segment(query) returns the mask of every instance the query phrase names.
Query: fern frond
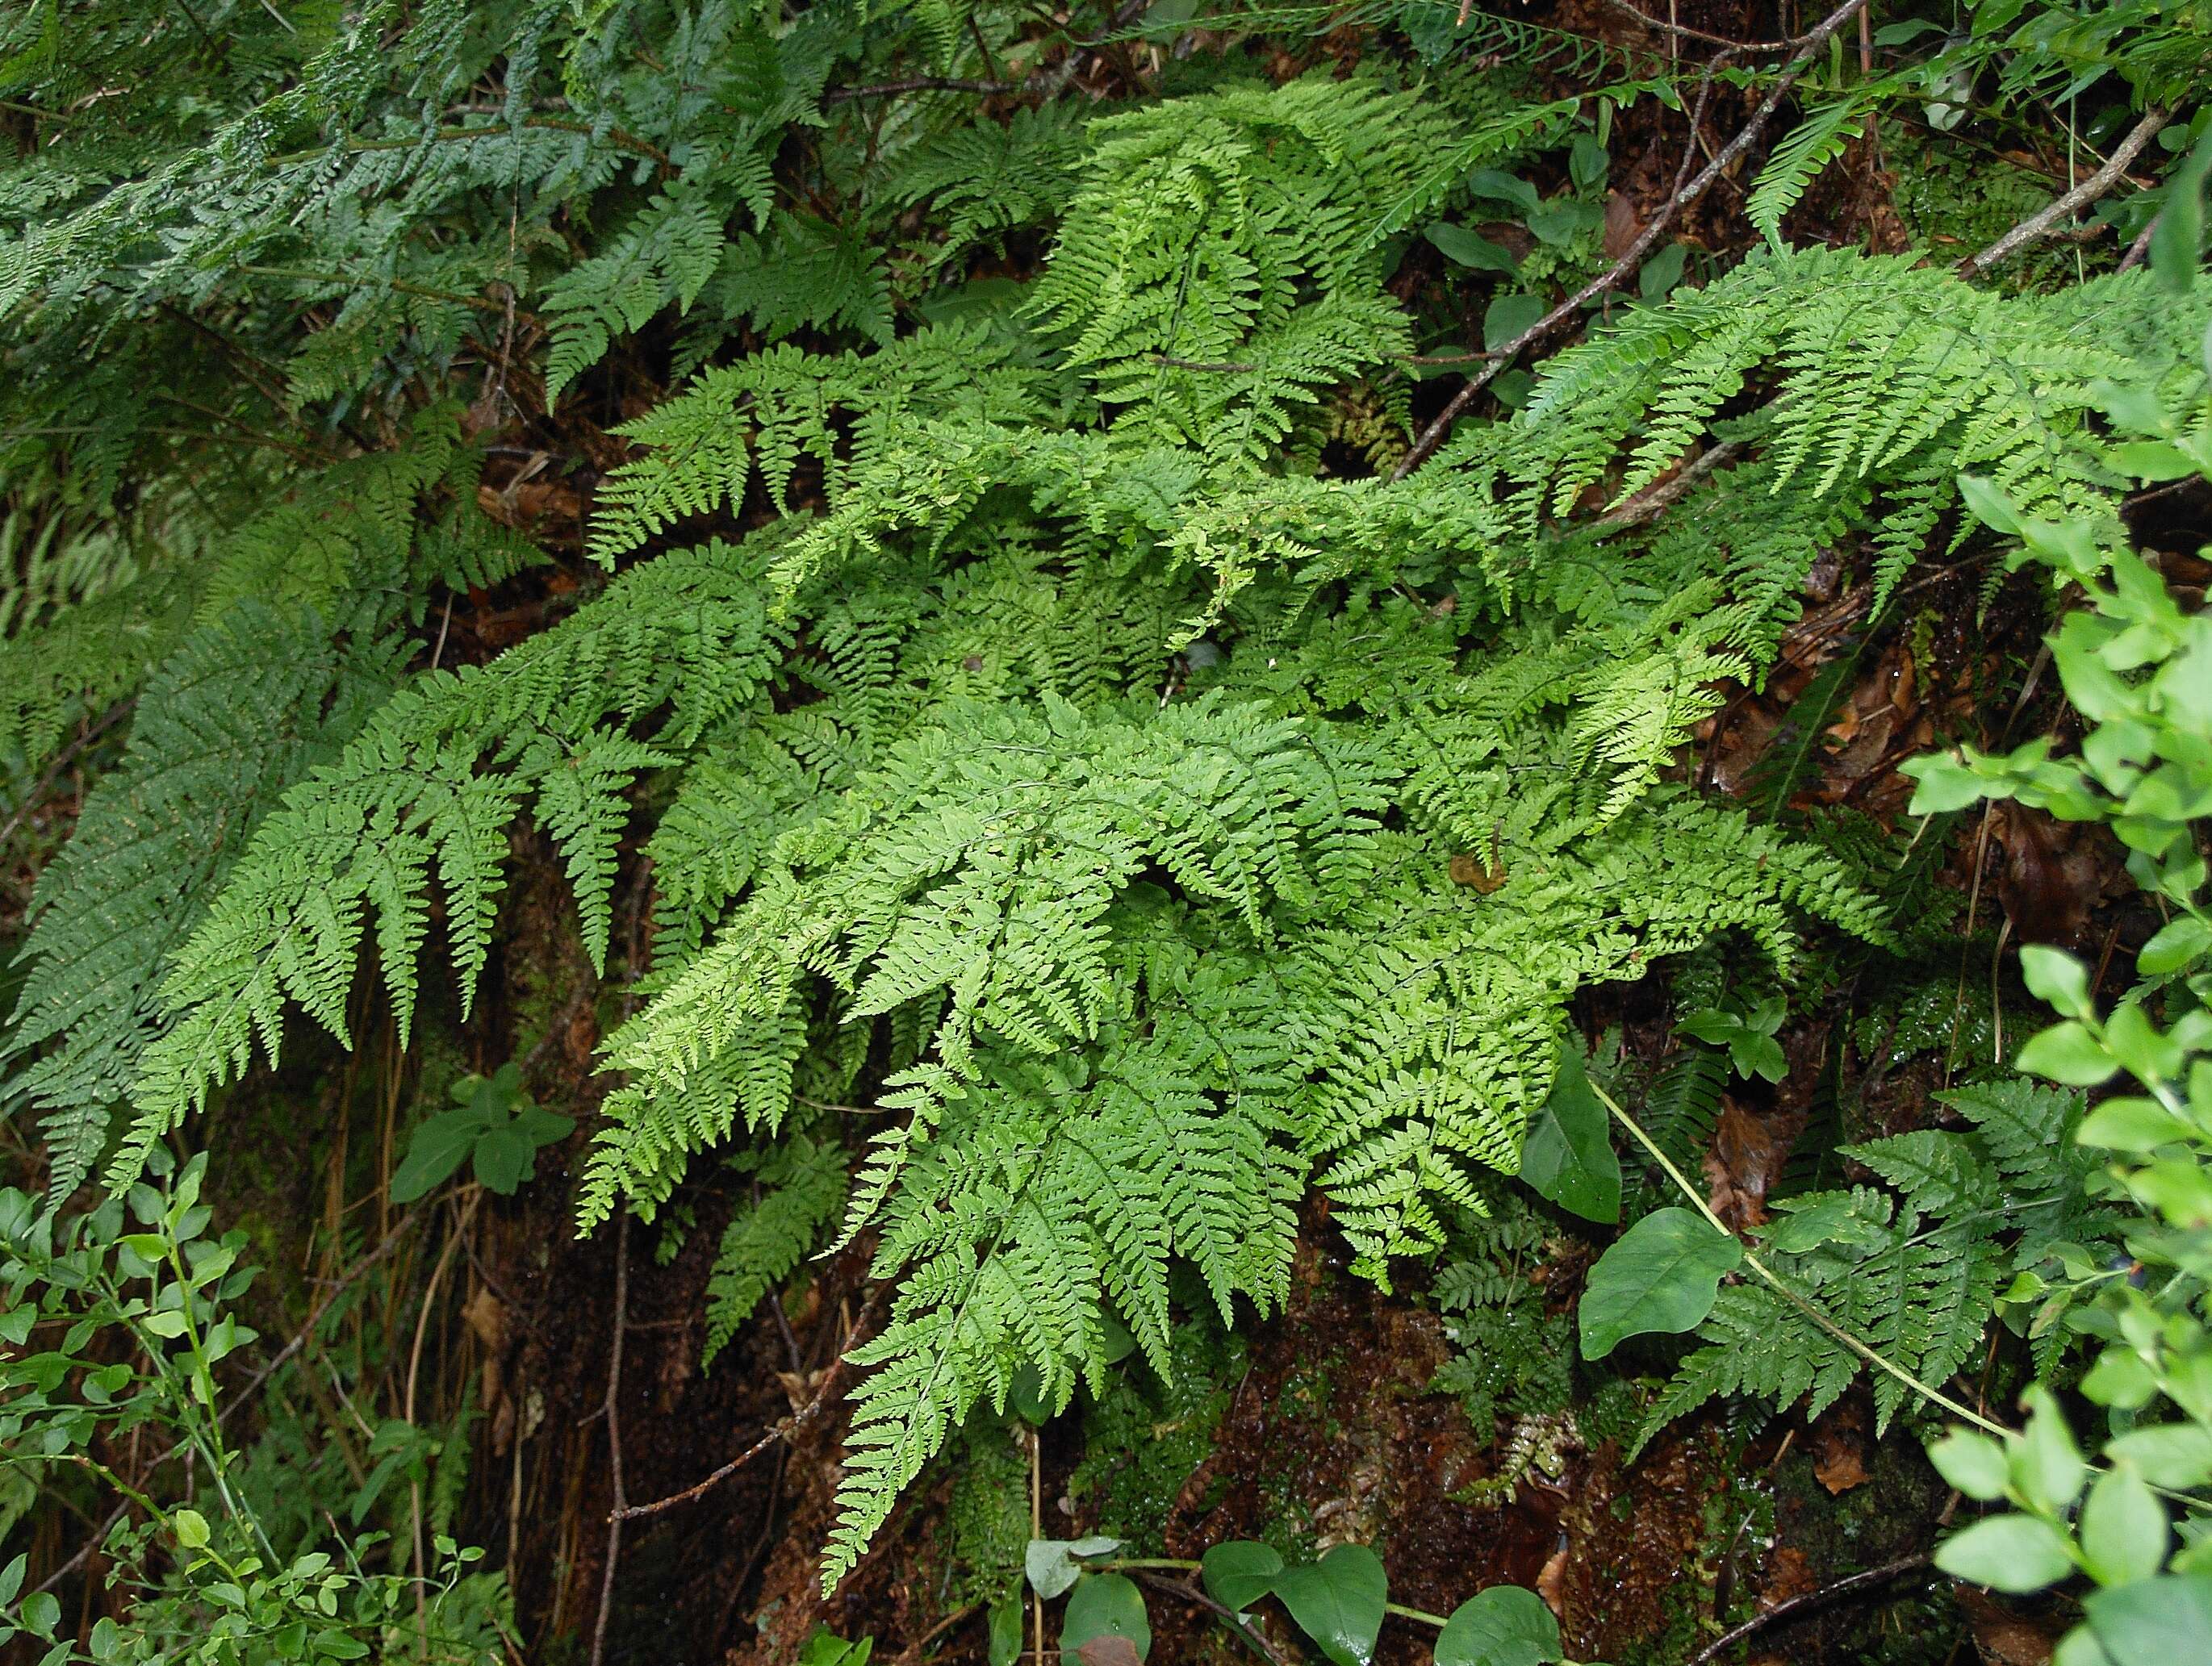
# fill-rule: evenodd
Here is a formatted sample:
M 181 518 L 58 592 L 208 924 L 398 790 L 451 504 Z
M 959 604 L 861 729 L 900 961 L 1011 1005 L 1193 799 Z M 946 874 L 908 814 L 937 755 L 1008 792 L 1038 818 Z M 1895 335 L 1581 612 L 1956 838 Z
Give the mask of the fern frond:
M 398 676 L 389 647 L 340 648 L 313 614 L 290 618 L 248 603 L 190 635 L 147 682 L 124 762 L 91 792 L 70 843 L 40 875 L 21 958 L 29 966 L 0 1055 L 35 1055 L 8 1091 L 44 1118 L 53 1193 L 65 1198 L 88 1178 L 106 1141 L 112 1109 L 122 1101 L 162 1015 L 155 995 L 165 958 L 188 936 L 254 830 L 287 789 L 343 743 Z
M 1797 126 L 1776 145 L 1755 180 L 1745 209 L 1747 217 L 1771 246 L 1781 247 L 1780 223 L 1816 177 L 1864 130 L 1865 108 L 1857 100 L 1847 99 L 1807 113 Z
M 131 1177 L 148 1144 L 244 1069 L 255 1042 L 274 1057 L 286 1000 L 296 1001 L 343 1040 L 344 994 L 353 978 L 353 948 L 364 912 L 391 923 L 386 941 L 404 945 L 417 935 L 409 919 L 434 869 L 448 900 L 448 933 L 465 1003 L 488 950 L 507 847 L 507 828 L 526 796 L 537 795 L 568 850 L 595 954 L 603 953 L 609 842 L 620 818 L 613 786 L 665 754 L 625 742 L 600 725 L 633 722 L 665 704 L 671 710 L 655 740 L 678 748 L 757 694 L 783 645 L 758 595 L 757 554 L 718 544 L 669 556 L 623 577 L 591 606 L 483 668 L 428 674 L 393 698 L 333 763 L 294 792 L 257 833 L 210 913 L 180 953 L 163 996 L 175 1018 L 167 1033 L 143 1054 L 131 1094 L 139 1115 L 109 1174 L 118 1184 Z M 392 834 L 416 827 L 424 837 L 392 845 Z M 411 982 L 412 967 L 385 969 L 387 978 Z M 572 750 L 589 766 L 569 769 Z M 383 844 L 383 860 L 362 860 Z

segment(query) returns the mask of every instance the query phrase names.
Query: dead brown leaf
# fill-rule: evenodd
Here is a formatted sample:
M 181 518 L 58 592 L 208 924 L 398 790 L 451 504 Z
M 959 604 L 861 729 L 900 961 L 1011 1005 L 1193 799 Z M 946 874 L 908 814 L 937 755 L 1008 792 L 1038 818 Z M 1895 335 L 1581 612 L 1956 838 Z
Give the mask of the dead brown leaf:
M 1143 1658 L 1128 1638 L 1115 1634 L 1105 1634 L 1092 1639 L 1080 1645 L 1074 1652 L 1083 1666 L 1142 1666 Z
M 1780 1174 L 1789 1146 L 1765 1120 L 1751 1113 L 1732 1097 L 1724 1098 L 1711 1148 L 1705 1161 L 1711 1208 L 1733 1227 L 1742 1229 L 1765 1222 L 1764 1197 Z
M 1815 1425 L 1812 1433 L 1812 1453 L 1815 1478 L 1833 1496 L 1867 1483 L 1871 1478 L 1864 1461 L 1863 1419 L 1855 1403 L 1847 1402 L 1833 1409 Z

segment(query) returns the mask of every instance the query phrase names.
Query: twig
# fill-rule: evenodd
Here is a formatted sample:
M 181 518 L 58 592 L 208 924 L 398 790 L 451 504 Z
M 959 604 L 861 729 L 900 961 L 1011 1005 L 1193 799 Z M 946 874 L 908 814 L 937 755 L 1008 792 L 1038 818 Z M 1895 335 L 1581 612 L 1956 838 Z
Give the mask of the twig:
M 1887 1373 L 1930 1402 L 2001 1439 L 2015 1433 L 1968 1408 L 1913 1375 L 1832 1319 L 1737 1240 L 1742 1263 L 1778 1294 L 1864 1362 Z M 1684 1196 L 1717 1232 L 1735 1241 L 1736 1234 L 1722 1221 L 1703 1193 L 1694 1187 L 1648 1133 L 1603 1087 L 1593 1084 L 1593 1091 L 1615 1119 L 1620 1120 Z
M 134 708 L 135 697 L 117 702 L 92 725 L 61 751 L 0 827 L 0 849 L 3 847 L 60 776 L 82 753 Z
M 326 1312 L 351 1284 L 391 1252 L 422 1216 L 410 1213 L 371 1251 L 343 1274 L 313 1311 L 302 1329 L 235 1394 L 228 1396 L 216 1420 L 220 1428 L 271 1376 L 302 1348 Z M 115 1508 L 76 1553 L 50 1573 L 35 1590 L 47 1591 L 84 1564 L 129 1511 L 129 1501 Z M 155 1468 L 173 1455 L 173 1449 L 154 1460 Z
M 1133 1575 L 1138 1582 L 1156 1590 L 1196 1603 L 1215 1615 L 1230 1631 L 1273 1666 L 1290 1666 L 1286 1659 L 1255 1630 L 1241 1621 L 1240 1618 L 1194 1583 L 1184 1583 L 1158 1574 L 1139 1571 Z
M 2171 118 L 2166 111 L 2153 108 L 2128 132 L 2103 166 L 2039 211 L 2023 221 L 1984 250 L 1960 263 L 1957 270 L 1960 276 L 1974 276 L 2050 234 L 2059 221 L 2102 197 L 2124 174 L 2128 166 Z
M 1692 178 L 1686 177 L 1695 150 L 1686 153 L 1675 189 L 1663 206 L 1614 264 L 1510 341 L 1493 349 L 1496 356 L 1482 371 L 1469 378 L 1440 414 L 1425 428 L 1389 476 L 1393 482 L 1402 480 L 1427 460 L 1442 445 L 1453 424 L 1480 392 L 1522 353 L 1579 314 L 1584 302 L 1607 293 L 1637 269 L 1682 212 L 1697 202 L 1759 140 L 1794 84 L 1826 42 L 1866 6 L 1868 0 L 1846 0 L 1812 30 L 1792 42 L 1797 49 L 1744 127 Z M 1701 124 L 1716 71 L 1737 49 L 1724 49 L 1708 64 L 1691 124 L 1693 137 Z
M 623 1362 L 627 1296 L 627 1263 L 629 1216 L 626 1209 L 618 1219 L 616 1245 L 616 1284 L 609 1373 L 604 1405 L 607 1430 L 613 1508 L 609 1516 L 600 1597 L 593 1633 L 591 1666 L 603 1666 L 606 1636 L 620 1552 L 623 1523 L 628 1514 L 619 1427 L 618 1402 Z
M 939 76 L 912 76 L 883 82 L 830 89 L 822 96 L 824 105 L 919 92 L 944 91 L 988 95 L 1040 94 L 1048 100 L 1058 94 L 1077 71 L 1084 58 L 1105 40 L 1126 28 L 1145 9 L 1149 0 L 1124 0 L 1099 35 L 1073 44 L 1061 64 L 1053 69 L 1040 69 L 1018 81 Z
M 1779 51 L 1796 44 L 1789 39 L 1741 43 L 1720 35 L 1656 18 L 1625 0 L 1607 0 L 1614 9 L 1633 17 L 1649 27 L 1679 39 L 1688 39 L 1726 48 L 1732 52 Z
M 1727 1632 L 1686 1663 L 1686 1666 L 1707 1666 L 1735 1644 L 1795 1612 L 1830 1601 L 1864 1586 L 1878 1584 L 1925 1566 L 1929 1559 L 1923 1554 L 1915 1554 L 1845 1578 L 1821 1589 L 1786 1600 Z
M 850 1341 L 830 1368 L 813 1399 L 805 1407 L 775 1423 L 752 1445 L 697 1482 L 674 1493 L 645 1504 L 622 1505 L 610 1520 L 635 1518 L 664 1512 L 703 1495 L 779 1442 L 788 1441 L 820 1415 L 849 1361 L 853 1344 Z M 854 1323 L 854 1339 L 864 1330 L 880 1298 L 880 1292 L 869 1298 Z
M 1030 90 L 1031 81 L 1012 82 L 1004 81 L 933 76 L 920 76 L 866 85 L 831 89 L 823 94 L 823 102 L 830 104 L 926 91 L 960 92 L 983 94 L 1000 94 Z
M 1042 1539 L 1042 1428 L 1033 1424 L 1029 1429 L 1029 1480 L 1030 1530 L 1032 1542 Z M 1041 1666 L 1045 1660 L 1043 1594 L 1031 1581 L 1030 1599 L 1034 1654 Z
M 2163 216 L 2163 209 L 2154 214 L 2124 253 L 2116 270 L 2124 272 L 2141 264 L 2145 257 Z
M 410 1426 L 415 1424 L 417 1384 L 423 1346 L 439 1288 L 455 1248 L 460 1245 L 484 1194 L 480 1187 L 473 1190 L 453 1233 L 447 1237 L 426 1283 L 410 1354 L 403 1403 L 403 1421 Z M 416 1589 L 418 1632 L 427 1624 L 426 1563 L 422 1530 L 422 1485 L 419 1480 L 410 1482 L 414 1565 Z
M 1595 524 L 1598 528 L 1611 530 L 1638 525 L 1654 518 L 1685 496 L 1693 487 L 1735 457 L 1742 448 L 1741 441 L 1726 441 L 1715 445 L 1668 480 L 1652 487 L 1600 518 Z

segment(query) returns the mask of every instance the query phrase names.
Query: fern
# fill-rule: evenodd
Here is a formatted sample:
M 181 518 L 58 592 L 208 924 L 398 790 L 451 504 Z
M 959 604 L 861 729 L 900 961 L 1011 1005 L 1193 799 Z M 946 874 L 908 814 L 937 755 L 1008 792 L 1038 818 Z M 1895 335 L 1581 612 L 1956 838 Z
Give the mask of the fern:
M 708 1366 L 751 1316 L 763 1297 L 775 1288 L 813 1248 L 822 1230 L 836 1215 L 845 1187 L 844 1154 L 842 1147 L 795 1136 L 758 1166 L 754 1178 L 758 1200 L 735 1211 L 720 1240 L 707 1289 L 706 1335 L 700 1358 L 702 1369 Z
M 686 311 L 715 271 L 724 242 L 720 217 L 703 191 L 688 179 L 678 188 L 656 195 L 606 251 L 571 269 L 546 294 L 545 306 L 553 321 L 551 348 L 545 370 L 549 406 L 569 382 L 605 354 L 613 336 L 640 329 L 672 300 Z
M 1792 131 L 1778 144 L 1754 182 L 1746 209 L 1746 216 L 1771 246 L 1781 247 L 1780 223 L 1820 173 L 1864 131 L 1865 111 L 1856 100 L 1846 99 L 1808 114 Z
M 312 614 L 289 620 L 257 603 L 246 603 L 191 635 L 147 682 L 126 759 L 90 795 L 69 845 L 40 876 L 22 958 L 31 966 L 5 1035 L 5 1052 L 22 1056 L 61 1041 L 6 1083 L 6 1094 L 42 1112 L 54 1194 L 67 1197 L 89 1174 L 106 1140 L 111 1108 L 122 1101 L 147 1043 L 159 1029 L 158 975 L 166 956 L 184 941 L 261 819 L 289 786 L 347 738 L 396 677 L 389 648 L 341 649 Z
M 1285 433 L 1296 409 L 1314 400 L 1314 389 L 1407 348 L 1403 317 L 1379 290 L 1382 273 L 1366 233 L 1374 215 L 1411 190 L 1418 166 L 1445 141 L 1442 124 L 1414 100 L 1353 82 L 1308 78 L 1271 92 L 1238 88 L 1094 123 L 1085 184 L 1074 198 L 1030 308 L 1107 403 L 1134 406 L 1139 428 L 1190 445 L 1255 458 Z
M 846 1572 L 956 1427 L 1034 1383 L 1051 1406 L 1098 1384 L 1120 1332 L 1169 1369 L 1171 1280 L 1228 1318 L 1286 1301 L 1299 1199 L 1318 1190 L 1359 1274 L 1381 1284 L 1470 1231 L 1513 1172 L 1580 991 L 1697 952 L 1796 977 L 1809 930 L 1889 947 L 1911 875 L 1861 827 L 1809 833 L 1697 796 L 1682 759 L 1729 682 L 1761 683 L 1824 554 L 1863 550 L 1882 602 L 1945 535 L 1962 469 L 1992 475 L 2027 514 L 2085 513 L 2117 541 L 2108 479 L 2081 448 L 2102 379 L 2131 366 L 2179 386 L 2205 316 L 2132 273 L 2054 294 L 1996 295 L 1907 260 L 1784 249 L 1603 324 L 1548 362 L 1517 415 L 1472 419 L 1405 481 L 1364 473 L 1407 443 L 1415 333 L 1468 298 L 1395 266 L 1407 231 L 1487 166 L 1671 83 L 1668 67 L 1516 20 L 1416 8 L 1425 57 L 1504 49 L 1603 86 L 1534 102 L 1455 64 L 1411 87 L 1393 53 L 1270 87 L 1224 60 L 1170 69 L 1194 92 L 1127 106 L 1082 94 L 999 116 L 896 95 L 900 76 L 1036 45 L 994 13 L 892 9 L 535 6 L 499 19 L 378 2 L 293 42 L 245 10 L 238 92 L 222 101 L 153 57 L 180 39 L 168 18 L 97 75 L 2 22 L 33 96 L 114 126 L 101 150 L 61 130 L 0 181 L 0 309 L 21 412 L 87 407 L 82 434 L 9 438 L 5 464 L 119 516 L 128 481 L 186 482 L 207 506 L 149 510 L 192 531 L 9 631 L 0 737 L 36 757 L 143 684 L 151 703 L 46 891 L 17 1030 L 65 1180 L 95 1161 L 118 1087 L 137 1114 L 106 1174 L 127 1187 L 153 1148 L 308 1015 L 343 1042 L 368 959 L 403 1041 L 422 1018 L 422 954 L 440 923 L 465 1018 L 496 938 L 514 827 L 527 814 L 567 876 L 586 958 L 604 973 L 626 883 L 657 929 L 576 1196 L 580 1225 L 682 1210 L 685 1173 L 743 1137 L 761 1178 L 717 1260 L 710 1355 L 842 1213 L 890 1305 L 861 1366 L 827 1578 Z M 2104 1225 L 2037 1200 L 2080 1187 L 2051 1104 L 1977 1097 L 1954 1107 L 1972 1124 L 1854 1148 L 1876 1184 L 1789 1197 L 1768 1245 L 1813 1302 L 1923 1375 L 1956 1368 L 2003 1273 Z M 534 559 L 470 511 L 478 457 L 465 433 L 591 492 L 584 573 L 547 573 L 561 621 L 495 655 L 483 632 L 363 712 L 396 663 L 366 645 Z M 1817 1326 L 1732 1288 L 1663 1406 L 1731 1390 L 1825 1402 L 1859 1369 Z M 1677 1158 L 1708 1142 L 1726 1073 L 1701 1047 L 1664 1066 L 1644 1111 Z M 1753 197 L 1769 235 L 1859 118 L 1837 104 L 1784 141 Z M 1717 442 L 1733 457 L 1650 525 L 1594 517 Z M 851 1179 L 808 1102 L 866 1103 L 885 1114 Z M 232 772 L 191 754 L 281 721 L 288 746 Z M 173 452 L 146 387 L 204 408 Z M 109 907 L 139 952 L 101 958 Z M 554 420 L 516 413 L 540 373 Z
M 244 1068 L 255 1042 L 274 1056 L 289 999 L 343 1039 L 345 1000 L 365 916 L 374 915 L 380 957 L 403 1035 L 410 1025 L 432 869 L 446 897 L 452 955 L 465 1006 L 488 953 L 510 821 L 533 791 L 579 885 L 589 950 L 597 964 L 607 949 L 606 885 L 613 841 L 627 815 L 617 796 L 630 774 L 665 755 L 601 728 L 610 718 L 634 720 L 669 703 L 661 737 L 682 748 L 755 696 L 778 646 L 754 586 L 758 562 L 738 549 L 718 544 L 657 562 L 619 581 L 594 605 L 484 669 L 430 674 L 390 701 L 340 754 L 260 827 L 214 906 L 185 946 L 162 994 L 180 1018 L 144 1055 L 132 1096 L 139 1113 L 111 1174 L 131 1175 L 148 1146 Z
M 2108 1243 L 2123 1227 L 2118 1212 L 2088 1202 L 2091 1161 L 2070 1137 L 2083 1110 L 2080 1097 L 2013 1079 L 1943 1096 L 1971 1125 L 1970 1132 L 1922 1130 L 1841 1148 L 1885 1183 L 1773 1199 L 1778 1218 L 1763 1230 L 1762 1261 L 1828 1320 L 1922 1382 L 1942 1385 L 1979 1354 L 1997 1289 L 2009 1275 L 2036 1267 L 2057 1245 Z M 1723 1394 L 1750 1395 L 1784 1409 L 1802 1399 L 1807 1417 L 1818 1417 L 1866 1368 L 1861 1357 L 1763 1282 L 1729 1286 L 1696 1333 L 1700 1342 L 1650 1410 L 1638 1447 L 1665 1423 Z M 1896 1415 L 1911 1390 L 1893 1374 L 1871 1376 L 1879 1430 Z M 2057 1337 L 2041 1336 L 2036 1348 L 2044 1369 L 2054 1364 Z
M 943 218 L 941 236 L 931 264 L 942 268 L 987 238 L 1003 242 L 1008 233 L 1047 226 L 1060 215 L 1074 196 L 1086 142 L 1087 117 L 1066 103 L 1019 110 L 1006 125 L 984 119 L 926 141 L 898 160 L 884 188 L 887 199 L 902 206 L 930 202 Z

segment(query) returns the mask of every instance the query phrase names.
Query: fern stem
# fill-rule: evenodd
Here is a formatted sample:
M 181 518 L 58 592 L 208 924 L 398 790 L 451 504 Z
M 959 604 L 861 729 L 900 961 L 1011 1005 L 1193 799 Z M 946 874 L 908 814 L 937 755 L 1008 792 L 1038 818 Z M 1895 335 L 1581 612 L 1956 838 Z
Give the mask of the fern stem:
M 242 275 L 357 288 L 380 284 L 394 293 L 410 294 L 492 313 L 505 314 L 506 305 L 486 297 L 476 296 L 422 286 L 402 279 L 373 276 L 351 276 L 343 273 L 243 264 L 237 269 Z
M 2014 1433 L 1920 1379 L 1834 1322 L 1808 1299 L 1799 1293 L 1747 1248 L 1742 1251 L 1744 1263 L 1781 1297 L 1800 1311 L 1831 1336 L 1869 1365 L 1885 1372 L 1929 1402 L 1995 1436 L 2007 1438 Z M 1602 1087 L 1592 1081 L 1590 1087 L 1614 1117 L 1629 1130 L 1680 1191 L 1716 1230 L 1733 1239 L 1736 1236 L 1711 1209 L 1706 1199 L 1634 1119 Z
M 665 170 L 673 166 L 665 151 L 615 126 L 601 130 L 583 121 L 534 116 L 518 124 L 522 128 L 568 132 L 603 139 L 615 148 L 651 160 Z M 429 135 L 392 139 L 349 142 L 342 147 L 343 154 L 354 154 L 413 148 L 425 142 L 445 142 L 511 136 L 514 128 L 502 126 L 482 128 L 459 127 L 441 129 Z M 269 159 L 268 166 L 276 167 L 313 161 L 327 154 L 326 146 L 283 154 Z

